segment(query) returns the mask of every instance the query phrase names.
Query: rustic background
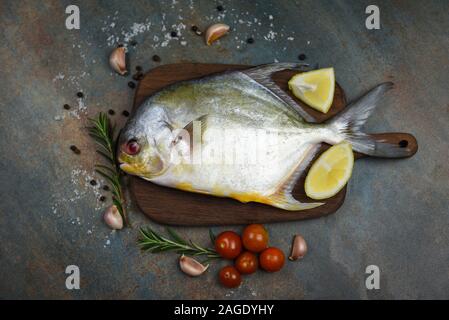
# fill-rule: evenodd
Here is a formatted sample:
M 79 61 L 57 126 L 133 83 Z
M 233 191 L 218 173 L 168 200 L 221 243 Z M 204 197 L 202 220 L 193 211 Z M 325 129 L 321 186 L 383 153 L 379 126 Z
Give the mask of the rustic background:
M 0 242 L 0 298 L 104 299 L 253 298 L 362 298 L 449 298 L 449 170 L 448 166 L 449 74 L 448 1 L 375 1 L 381 12 L 381 30 L 370 31 L 365 28 L 365 8 L 372 1 L 141 1 L 0 1 L 0 58 L 2 65 L 0 88 Z M 258 273 L 246 278 L 243 287 L 233 290 L 223 289 L 217 282 L 217 264 L 203 277 L 191 280 L 178 271 L 176 256 L 171 254 L 153 255 L 140 252 L 135 243 L 140 225 L 150 225 L 159 230 L 164 230 L 143 216 L 131 201 L 130 208 L 133 227 L 119 232 L 111 232 L 101 221 L 101 211 L 110 201 L 110 194 L 101 190 L 102 180 L 92 171 L 96 158 L 93 143 L 86 133 L 86 119 L 100 111 L 115 110 L 114 120 L 121 126 L 125 118 L 120 112 L 131 109 L 134 91 L 126 85 L 130 78 L 112 73 L 107 63 L 109 52 L 120 43 L 128 45 L 131 70 L 138 64 L 147 70 L 159 64 L 182 62 L 258 64 L 276 61 L 296 61 L 302 52 L 306 55 L 306 62 L 335 67 L 338 80 L 351 100 L 381 81 L 395 81 L 396 87 L 368 122 L 368 131 L 401 131 L 414 133 L 421 147 L 414 158 L 399 161 L 368 159 L 358 161 L 349 185 L 346 202 L 336 214 L 316 220 L 268 225 L 272 244 L 288 251 L 292 235 L 299 232 L 307 239 L 310 250 L 304 261 L 286 264 L 282 272 L 275 274 Z M 189 29 L 193 24 L 201 28 L 218 21 L 229 24 L 233 32 L 209 48 Z M 76 3 L 81 9 L 81 30 L 65 30 L 65 6 Z M 381 272 L 381 290 L 368 291 L 365 287 L 365 267 L 370 264 L 379 265 Z M 81 290 L 70 291 L 65 288 L 65 267 L 70 264 L 79 265 L 81 272 Z M 208 243 L 208 228 L 176 228 L 182 235 L 202 243 Z M 81 151 L 80 156 L 71 152 L 69 146 L 75 144 Z M 173 40 L 168 34 L 175 29 L 180 36 Z M 161 63 L 150 60 L 155 53 L 161 57 Z M 91 178 L 100 182 L 96 187 L 89 184 Z M 85 93 L 83 100 L 76 97 L 78 91 Z M 254 37 L 254 43 L 246 44 L 247 37 Z M 104 203 L 98 200 L 102 194 L 108 197 Z M 69 111 L 62 108 L 67 103 L 72 107 Z M 217 5 L 223 5 L 224 11 L 217 11 Z M 217 233 L 225 228 L 212 228 Z

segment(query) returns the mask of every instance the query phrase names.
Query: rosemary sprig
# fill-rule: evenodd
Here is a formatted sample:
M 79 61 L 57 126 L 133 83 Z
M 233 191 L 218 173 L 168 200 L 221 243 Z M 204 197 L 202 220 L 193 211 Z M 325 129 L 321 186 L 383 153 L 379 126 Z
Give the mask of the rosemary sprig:
M 92 124 L 92 126 L 88 128 L 89 134 L 96 142 L 98 147 L 97 151 L 103 158 L 107 160 L 108 165 L 103 165 L 99 164 L 95 165 L 96 172 L 105 178 L 111 185 L 112 199 L 113 203 L 117 208 L 121 215 L 126 225 L 128 225 L 128 221 L 125 206 L 125 200 L 122 189 L 120 177 L 120 171 L 116 156 L 116 142 L 114 139 L 115 125 L 112 125 L 108 117 L 105 113 L 100 112 L 96 119 L 89 119 Z
M 162 236 L 149 227 L 140 229 L 141 234 L 141 238 L 137 241 L 143 250 L 148 251 L 152 253 L 156 253 L 168 251 L 174 251 L 174 252 L 191 256 L 206 256 L 208 260 L 215 259 L 220 257 L 214 249 L 202 247 L 190 240 L 187 241 L 181 238 L 175 231 L 170 228 L 167 228 L 170 238 Z

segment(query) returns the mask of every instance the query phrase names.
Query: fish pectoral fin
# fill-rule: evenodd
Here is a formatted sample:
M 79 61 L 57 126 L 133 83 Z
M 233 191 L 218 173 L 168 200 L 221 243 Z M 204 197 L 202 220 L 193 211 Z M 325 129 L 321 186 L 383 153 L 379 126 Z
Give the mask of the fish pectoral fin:
M 279 99 L 285 103 L 293 109 L 306 121 L 310 123 L 316 123 L 316 121 L 309 113 L 274 82 L 271 77 L 274 73 L 280 71 L 288 69 L 292 69 L 299 70 L 310 65 L 303 63 L 274 63 L 270 64 L 263 65 L 243 71 L 241 72 L 245 74 L 269 90 Z
M 195 119 L 188 123 L 183 129 L 187 131 L 189 133 L 190 137 L 194 137 L 194 134 L 197 134 L 197 132 L 194 132 L 198 129 L 202 129 L 199 133 L 201 137 L 207 128 L 208 122 L 208 115 L 206 114 Z
M 206 114 L 195 119 L 190 122 L 180 130 L 176 133 L 172 141 L 172 146 L 176 146 L 180 141 L 184 140 L 190 147 L 190 154 L 192 154 L 194 146 L 200 144 L 202 141 L 203 135 L 207 128 L 208 122 L 208 115 Z
M 322 205 L 325 203 L 303 203 L 295 199 L 294 198 L 291 193 L 276 193 L 268 197 L 269 201 L 269 204 L 275 207 L 290 211 L 297 211 L 311 209 Z

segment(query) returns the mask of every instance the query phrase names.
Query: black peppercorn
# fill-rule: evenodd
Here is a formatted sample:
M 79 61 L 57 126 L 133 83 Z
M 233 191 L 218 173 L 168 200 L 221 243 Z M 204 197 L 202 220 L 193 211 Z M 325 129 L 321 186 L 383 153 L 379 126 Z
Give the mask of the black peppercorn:
M 224 9 L 222 5 L 218 5 L 216 8 L 217 10 L 221 12 L 221 11 L 225 10 Z
M 70 148 L 75 154 L 80 154 L 81 152 L 75 145 L 71 145 Z
M 152 60 L 156 62 L 160 62 L 161 60 L 161 58 L 157 55 L 153 55 Z
M 102 196 L 98 199 L 102 202 L 104 202 L 106 199 L 106 197 L 104 196 Z
M 140 72 L 136 72 L 138 73 L 134 74 L 132 78 L 134 79 L 132 80 L 139 81 L 143 78 L 143 74 Z
M 93 187 L 94 186 L 98 184 L 97 183 L 95 180 L 91 180 L 90 183 Z
M 194 24 L 191 28 L 192 32 L 193 32 L 197 35 L 202 35 L 202 33 L 200 29 L 195 25 Z
M 70 105 L 66 104 L 64 104 L 63 107 L 65 110 L 69 110 L 70 109 Z
M 126 110 L 125 109 L 122 113 L 123 116 L 128 117 L 129 116 L 129 112 Z
M 140 71 L 139 72 L 143 70 L 141 66 L 140 67 L 139 65 L 135 67 L 136 71 Z
M 109 115 L 114 115 L 115 113 L 115 111 L 111 109 L 109 110 L 108 111 Z
M 135 83 L 131 81 L 129 81 L 128 84 L 129 87 L 133 89 L 135 88 Z
M 305 60 L 306 59 L 306 55 L 304 54 L 300 54 L 298 57 L 299 60 Z
M 137 45 L 137 41 L 135 40 L 131 40 L 130 43 L 131 46 L 136 46 Z
M 177 32 L 175 31 L 173 31 L 170 33 L 171 37 L 177 37 Z
M 108 191 L 109 191 L 109 187 L 106 185 L 104 185 L 103 188 L 103 190 Z
M 77 95 L 77 97 L 81 98 L 85 96 L 84 95 L 82 92 L 78 92 Z
M 248 44 L 250 44 L 254 43 L 254 39 L 252 38 L 248 38 L 247 41 Z

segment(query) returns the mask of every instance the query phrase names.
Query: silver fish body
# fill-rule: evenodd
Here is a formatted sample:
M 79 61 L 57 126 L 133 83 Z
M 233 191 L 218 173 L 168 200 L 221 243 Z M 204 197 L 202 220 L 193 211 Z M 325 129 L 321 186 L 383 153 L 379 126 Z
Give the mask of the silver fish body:
M 234 198 L 242 202 L 256 201 L 288 210 L 303 210 L 321 205 L 321 203 L 301 203 L 292 197 L 291 192 L 298 178 L 314 156 L 321 142 L 335 144 L 345 140 L 352 142 L 355 149 L 372 155 L 376 154 L 376 144 L 358 130 L 374 107 L 362 101 L 353 107 L 353 112 L 347 112 L 327 124 L 313 124 L 305 121 L 295 105 L 279 91 L 275 90 L 261 81 L 255 81 L 267 70 L 263 68 L 251 73 L 236 71 L 173 84 L 148 98 L 128 122 L 121 136 L 119 158 L 123 170 L 157 184 L 189 191 Z M 126 152 L 130 140 L 138 145 L 139 153 Z M 374 95 L 374 103 L 388 86 L 383 84 Z M 351 129 L 350 123 L 357 124 Z

